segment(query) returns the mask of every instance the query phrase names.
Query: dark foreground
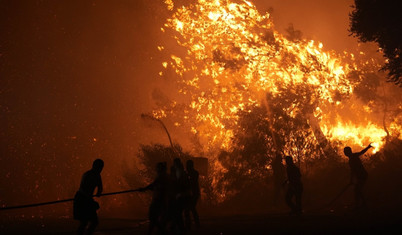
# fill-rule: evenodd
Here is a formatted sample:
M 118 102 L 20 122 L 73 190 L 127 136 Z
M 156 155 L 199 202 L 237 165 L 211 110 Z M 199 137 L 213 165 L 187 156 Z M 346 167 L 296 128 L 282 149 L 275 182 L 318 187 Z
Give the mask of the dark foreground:
M 354 212 L 344 214 L 322 213 L 307 213 L 301 216 L 290 216 L 286 214 L 274 214 L 214 216 L 201 217 L 201 226 L 198 230 L 193 230 L 187 233 L 196 235 L 201 234 L 215 234 L 219 235 L 242 234 L 402 234 L 402 216 L 394 212 L 362 212 L 358 213 Z M 35 218 L 22 221 L 2 221 L 0 234 L 56 234 L 69 235 L 73 235 L 78 222 L 67 218 L 51 219 Z M 95 234 L 101 235 L 142 234 L 146 234 L 148 224 L 146 220 L 107 218 L 100 218 L 100 226 Z

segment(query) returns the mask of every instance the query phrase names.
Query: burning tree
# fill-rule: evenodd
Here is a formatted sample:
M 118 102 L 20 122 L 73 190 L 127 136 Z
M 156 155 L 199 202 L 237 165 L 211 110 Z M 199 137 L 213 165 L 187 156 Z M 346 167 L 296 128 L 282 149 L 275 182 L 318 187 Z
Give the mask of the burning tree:
M 358 136 L 358 140 L 345 138 L 345 134 L 357 126 L 360 131 L 369 128 L 375 136 L 376 152 L 383 143 L 383 137 L 397 132 L 398 124 L 384 132 L 376 123 L 367 118 L 356 118 L 371 112 L 370 107 L 351 105 L 357 98 L 352 94 L 365 77 L 357 73 L 359 64 L 353 54 L 346 53 L 342 56 L 332 52 L 323 51 L 323 44 L 301 39 L 301 33 L 290 27 L 286 37 L 277 32 L 268 13 L 260 14 L 254 5 L 248 1 L 234 2 L 227 0 L 200 0 L 195 4 L 175 8 L 172 0 L 165 0 L 166 4 L 173 14 L 161 30 L 175 38 L 176 46 L 160 45 L 158 49 L 169 53 L 169 59 L 161 64 L 166 69 L 160 73 L 161 77 L 168 76 L 170 70 L 176 74 L 180 102 L 170 102 L 153 111 L 155 118 L 173 118 L 192 135 L 197 136 L 203 152 L 212 162 L 214 183 L 218 188 L 219 182 L 223 182 L 217 191 L 224 197 L 223 185 L 228 186 L 228 181 L 221 181 L 235 171 L 246 179 L 252 179 L 253 171 L 259 176 L 269 167 L 270 157 L 275 151 L 295 156 L 300 163 L 310 159 L 337 155 L 333 143 L 341 141 L 350 144 L 363 145 L 370 140 Z M 351 117 L 341 114 L 354 109 L 356 115 Z M 351 122 L 355 117 L 358 123 Z

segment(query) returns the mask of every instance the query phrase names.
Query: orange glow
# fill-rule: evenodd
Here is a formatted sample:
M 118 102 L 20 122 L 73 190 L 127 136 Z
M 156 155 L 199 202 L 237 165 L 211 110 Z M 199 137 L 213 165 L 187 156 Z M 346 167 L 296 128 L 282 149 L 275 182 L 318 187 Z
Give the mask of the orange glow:
M 384 143 L 385 132 L 381 126 L 367 120 L 355 123 L 340 119 L 334 124 L 333 117 L 337 110 L 343 107 L 343 100 L 351 97 L 358 82 L 353 82 L 348 79 L 349 74 L 358 69 L 359 65 L 356 61 L 356 56 L 350 53 L 339 55 L 332 51 L 325 51 L 323 43 L 310 40 L 291 40 L 275 30 L 274 25 L 268 13 L 260 14 L 254 5 L 249 1 L 235 3 L 228 0 L 198 0 L 197 4 L 176 9 L 171 18 L 167 20 L 163 31 L 172 34 L 181 50 L 176 50 L 163 65 L 163 69 L 174 71 L 178 77 L 181 94 L 191 100 L 185 106 L 183 122 L 187 123 L 190 131 L 198 137 L 203 147 L 203 152 L 211 159 L 215 159 L 216 151 L 230 149 L 233 135 L 233 128 L 237 126 L 238 112 L 254 106 L 261 106 L 266 94 L 270 94 L 274 97 L 281 95 L 284 89 L 293 89 L 297 87 L 308 86 L 312 91 L 311 97 L 304 97 L 316 105 L 313 114 L 317 119 L 324 134 L 330 141 L 340 141 L 345 144 L 361 148 L 372 142 L 375 147 L 373 153 L 379 150 Z M 166 117 L 174 113 L 174 106 L 155 111 L 154 115 L 158 118 Z M 295 103 L 287 112 L 292 118 L 301 112 Z M 216 174 L 225 170 L 221 165 L 215 163 Z M 371 112 L 370 108 L 365 107 L 360 111 L 367 114 Z M 172 9 L 172 2 L 166 0 L 168 8 Z M 377 67 L 374 60 L 365 63 Z M 167 51 L 169 46 L 159 46 Z
M 374 155 L 384 143 L 385 142 L 384 137 L 386 136 L 386 132 L 380 127 L 372 123 L 368 123 L 365 125 L 360 124 L 358 125 L 350 123 L 345 124 L 340 122 L 336 124 L 338 125 L 328 127 L 327 125 L 322 125 L 322 128 L 327 137 L 331 140 L 340 141 L 347 143 L 356 147 L 356 151 L 365 146 L 371 143 L 374 148 L 370 150 Z

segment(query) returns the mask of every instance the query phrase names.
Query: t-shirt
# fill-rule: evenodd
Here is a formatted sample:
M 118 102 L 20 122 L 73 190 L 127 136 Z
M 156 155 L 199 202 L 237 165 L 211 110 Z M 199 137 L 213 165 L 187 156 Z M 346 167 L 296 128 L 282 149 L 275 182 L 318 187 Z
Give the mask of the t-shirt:
M 349 164 L 352 174 L 353 175 L 358 179 L 366 179 L 368 175 L 362 163 L 360 157 L 359 159 L 360 154 L 358 153 L 352 153 L 351 156 L 347 156 L 349 157 Z
M 300 171 L 298 167 L 294 165 L 288 165 L 287 168 L 287 173 L 288 179 L 290 184 L 295 185 L 301 184 L 301 175 Z
M 80 188 L 79 190 L 89 196 L 92 196 L 94 193 L 96 187 L 102 187 L 102 182 L 101 175 L 93 170 L 89 170 L 83 174 L 81 181 Z

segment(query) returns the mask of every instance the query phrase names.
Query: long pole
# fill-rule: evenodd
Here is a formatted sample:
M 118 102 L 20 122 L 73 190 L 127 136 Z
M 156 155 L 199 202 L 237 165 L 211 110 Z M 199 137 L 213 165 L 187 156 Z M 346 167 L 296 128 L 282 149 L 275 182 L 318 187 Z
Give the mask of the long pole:
M 327 206 L 331 206 L 337 199 L 341 197 L 352 184 L 348 183 L 350 184 L 348 184 L 337 194 L 335 198 L 328 203 Z
M 276 153 L 280 152 L 279 149 L 276 138 L 275 134 L 273 130 L 272 124 L 273 120 L 272 114 L 270 108 L 268 104 L 267 98 L 266 96 L 264 100 L 263 98 L 263 103 L 266 108 L 267 115 L 269 120 L 268 121 L 269 127 L 272 137 L 276 152 Z
M 46 205 L 62 203 L 72 201 L 75 199 L 73 198 L 68 198 L 70 199 L 66 199 L 60 200 L 52 201 L 40 203 L 30 204 L 15 206 L 5 207 L 1 207 L 0 210 L 5 210 L 18 209 L 32 207 L 42 206 Z M 121 194 L 125 193 L 136 192 L 140 190 L 138 189 L 133 189 L 131 190 L 127 190 L 114 192 L 106 193 L 99 195 L 101 198 L 101 196 L 105 196 Z

